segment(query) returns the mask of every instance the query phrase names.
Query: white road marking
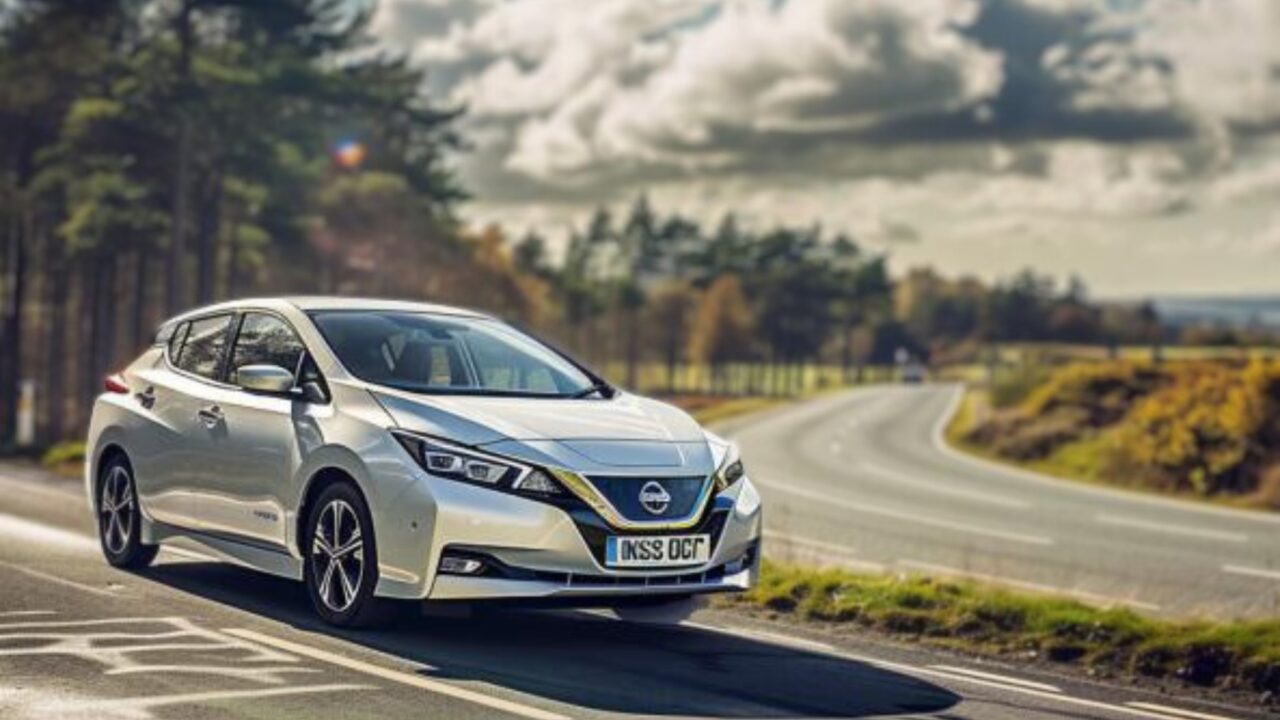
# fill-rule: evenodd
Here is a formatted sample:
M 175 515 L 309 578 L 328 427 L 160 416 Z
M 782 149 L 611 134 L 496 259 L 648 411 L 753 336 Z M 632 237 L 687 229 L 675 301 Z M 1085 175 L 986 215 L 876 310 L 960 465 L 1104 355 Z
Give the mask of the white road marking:
M 1280 580 L 1280 571 L 1235 565 L 1223 565 L 1222 571 L 1228 573 L 1274 580 Z
M 215 691 L 115 699 L 94 698 L 85 700 L 44 703 L 35 708 L 50 717 L 64 717 L 77 716 L 92 711 L 94 717 L 131 712 L 136 713 L 162 706 L 199 704 L 241 699 L 258 699 L 283 696 L 378 689 L 372 686 L 349 684 L 328 684 L 241 690 Z
M 1056 544 L 1052 538 L 999 530 L 906 512 L 850 501 L 835 497 L 829 493 L 778 484 L 756 479 L 757 484 L 774 492 L 800 497 L 829 506 L 836 506 L 849 511 L 885 517 L 896 521 L 919 524 L 952 531 L 1012 542 L 1043 546 L 1051 546 Z
M 569 720 L 566 716 L 528 705 L 487 695 L 408 672 L 391 669 L 306 645 L 245 629 L 232 628 L 222 631 L 242 639 L 276 648 L 379 678 L 480 705 L 496 710 L 537 720 Z
M 851 550 L 847 547 L 833 543 L 805 538 L 765 529 L 766 548 L 770 542 L 779 541 L 784 544 L 812 549 L 826 553 L 839 556 L 840 564 L 856 569 L 870 572 L 883 573 L 888 569 L 885 564 L 856 558 Z
M 0 560 L 0 566 L 26 575 L 72 588 L 101 597 L 120 597 L 117 593 L 111 589 L 88 585 L 26 567 L 6 562 Z
M 1099 524 L 1137 529 L 1170 535 L 1178 535 L 1200 539 L 1238 543 L 1248 543 L 1248 536 L 1242 533 L 1206 529 L 1145 520 L 1129 517 L 1102 513 L 1095 516 L 1095 520 Z
M 959 498 L 1011 509 L 1027 509 L 1032 505 L 1028 502 L 1000 495 L 950 486 L 918 479 L 873 463 L 865 463 L 861 466 L 873 475 L 877 475 L 901 485 L 918 488 L 936 494 Z
M 1055 686 L 1023 679 L 960 667 L 945 665 L 930 665 L 931 668 L 957 674 L 966 675 L 992 681 L 1055 693 L 1062 693 L 1061 689 Z
M 1152 703 L 1140 702 L 1129 702 L 1125 704 L 1130 707 L 1162 713 L 1166 715 L 1181 718 L 1187 718 L 1193 720 L 1232 720 L 1225 716 L 1196 712 Z
M 0 535 L 16 536 L 36 544 L 58 546 L 68 549 L 81 551 L 99 549 L 98 541 L 79 533 L 48 525 L 5 513 L 0 513 Z
M 1159 611 L 1161 606 L 1147 602 L 1110 596 L 1084 591 L 966 570 L 927 562 L 905 559 L 897 561 L 897 565 L 932 573 L 976 580 L 993 584 L 1028 590 L 1036 593 L 1065 595 L 1095 604 L 1104 605 L 1122 605 L 1153 612 Z

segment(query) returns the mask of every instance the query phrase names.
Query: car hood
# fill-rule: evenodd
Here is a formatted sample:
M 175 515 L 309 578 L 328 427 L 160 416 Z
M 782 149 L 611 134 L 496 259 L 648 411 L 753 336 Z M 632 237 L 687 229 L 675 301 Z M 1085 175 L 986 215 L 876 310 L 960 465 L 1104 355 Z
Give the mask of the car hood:
M 371 392 L 399 426 L 407 430 L 433 435 L 472 445 L 486 444 L 510 440 L 527 441 L 562 441 L 588 455 L 597 447 L 624 442 L 640 443 L 651 448 L 658 445 L 705 442 L 705 437 L 699 425 L 682 410 L 661 402 L 621 392 L 611 399 L 513 398 L 506 397 L 418 395 L 399 391 L 378 389 Z

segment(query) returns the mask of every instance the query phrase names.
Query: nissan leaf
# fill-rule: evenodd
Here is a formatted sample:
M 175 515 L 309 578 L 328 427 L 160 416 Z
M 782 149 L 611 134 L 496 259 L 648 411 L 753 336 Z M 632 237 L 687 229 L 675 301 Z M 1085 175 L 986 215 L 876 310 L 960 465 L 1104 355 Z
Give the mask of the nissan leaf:
M 500 602 L 620 609 L 658 605 L 709 593 L 745 591 L 757 578 L 761 547 L 762 505 L 734 446 L 702 428 L 681 409 L 616 388 L 553 346 L 486 314 L 438 305 L 340 298 L 278 298 L 230 302 L 192 311 L 163 323 L 152 346 L 106 383 L 94 406 L 87 441 L 85 482 L 105 559 L 117 568 L 144 568 L 163 546 L 181 548 L 304 583 L 319 617 L 338 626 L 368 625 L 386 618 L 392 605 Z

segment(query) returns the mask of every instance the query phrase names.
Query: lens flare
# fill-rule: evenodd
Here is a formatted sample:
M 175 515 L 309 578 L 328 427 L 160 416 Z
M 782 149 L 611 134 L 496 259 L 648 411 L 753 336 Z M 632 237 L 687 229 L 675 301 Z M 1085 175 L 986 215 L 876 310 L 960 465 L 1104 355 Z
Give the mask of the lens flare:
M 334 160 L 340 166 L 347 169 L 355 169 L 361 166 L 367 154 L 367 150 L 363 144 L 355 140 L 350 139 L 339 142 L 334 149 Z

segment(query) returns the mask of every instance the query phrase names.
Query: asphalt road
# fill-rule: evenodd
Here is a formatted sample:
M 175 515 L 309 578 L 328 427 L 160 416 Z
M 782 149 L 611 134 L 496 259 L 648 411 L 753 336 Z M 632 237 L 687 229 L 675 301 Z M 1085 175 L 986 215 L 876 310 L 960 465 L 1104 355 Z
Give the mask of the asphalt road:
M 1280 514 L 1236 511 L 1050 479 L 976 460 L 946 447 L 939 435 L 960 395 L 957 385 L 869 386 L 774 412 L 729 433 L 740 443 L 747 468 L 766 501 L 766 538 L 771 553 L 840 562 L 856 567 L 970 576 L 1024 588 L 1070 593 L 1090 602 L 1125 604 L 1146 612 L 1170 615 L 1260 617 L 1280 615 Z
M 79 485 L 18 466 L 0 465 L 0 719 L 17 720 L 36 718 L 230 718 L 526 718 L 685 717 L 740 718 L 894 717 L 989 720 L 1090 718 L 1168 720 L 1251 716 L 1250 712 L 1032 669 L 978 662 L 945 652 L 882 643 L 872 637 L 782 626 L 723 611 L 704 610 L 683 625 L 638 626 L 587 613 L 510 613 L 465 619 L 414 620 L 386 632 L 336 632 L 316 622 L 299 585 L 195 557 L 164 552 L 155 567 L 137 575 L 111 569 L 102 561 Z M 795 410 L 814 417 L 816 438 L 834 417 L 844 423 L 877 395 L 861 392 Z M 858 512 L 829 512 L 827 505 L 804 530 L 834 544 L 836 527 L 869 529 Z M 785 414 L 768 417 L 763 426 L 795 427 Z M 775 523 L 802 508 L 771 510 Z M 921 391 L 917 398 L 945 401 L 945 395 Z M 816 476 L 794 487 L 820 487 Z

